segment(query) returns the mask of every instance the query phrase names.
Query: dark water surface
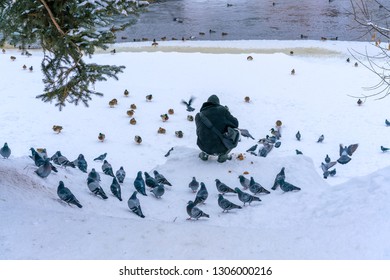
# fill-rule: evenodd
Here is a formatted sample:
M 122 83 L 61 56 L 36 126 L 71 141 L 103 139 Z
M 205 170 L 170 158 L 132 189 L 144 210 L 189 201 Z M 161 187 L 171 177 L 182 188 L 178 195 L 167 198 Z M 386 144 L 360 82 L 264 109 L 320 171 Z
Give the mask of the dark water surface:
M 338 40 L 353 41 L 368 40 L 368 36 L 349 14 L 352 10 L 350 0 L 300 0 L 179 0 L 159 0 L 148 7 L 146 12 L 140 14 L 135 23 L 123 32 L 118 33 L 118 41 L 149 40 L 167 38 L 167 40 L 187 38 L 191 37 L 197 40 L 259 40 L 263 39 L 294 40 L 303 38 L 316 40 L 322 37 L 331 38 L 338 38 Z M 372 3 L 371 9 L 374 14 L 379 16 L 387 11 L 378 7 L 377 3 Z

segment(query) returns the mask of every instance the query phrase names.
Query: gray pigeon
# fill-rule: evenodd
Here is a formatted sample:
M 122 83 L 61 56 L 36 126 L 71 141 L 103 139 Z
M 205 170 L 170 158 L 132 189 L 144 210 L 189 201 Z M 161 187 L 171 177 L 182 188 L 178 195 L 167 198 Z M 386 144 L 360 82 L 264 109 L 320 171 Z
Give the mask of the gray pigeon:
M 217 190 L 224 195 L 226 193 L 236 193 L 236 191 L 220 181 L 219 179 L 215 179 Z
M 57 194 L 60 199 L 68 203 L 68 205 L 73 204 L 79 207 L 80 208 L 82 208 L 82 206 L 80 203 L 73 194 L 66 186 L 65 188 L 63 181 L 60 181 L 57 190 Z
M 328 153 L 325 158 L 325 163 L 329 163 L 331 160 L 329 156 L 328 157 Z
M 258 145 L 256 144 L 254 145 L 247 150 L 245 151 L 248 152 L 254 152 L 257 148 Z
M 242 207 L 233 203 L 230 201 L 224 198 L 222 194 L 219 194 L 218 197 L 218 204 L 223 210 L 223 212 L 228 212 L 229 210 L 236 209 L 242 209 Z
M 238 177 L 241 185 L 244 189 L 245 190 L 249 188 L 250 184 L 250 180 L 243 176 L 244 175 L 239 175 Z
M 263 187 L 258 183 L 255 181 L 253 177 L 252 178 L 251 176 L 249 189 L 254 195 L 262 193 L 269 194 L 270 192 Z
M 298 131 L 295 136 L 296 136 L 296 138 L 299 142 L 301 139 L 301 135 L 299 131 Z
M 253 139 L 254 140 L 255 138 L 251 135 L 247 129 L 239 129 L 241 136 Z
M 324 139 L 324 135 L 323 134 L 318 138 L 317 143 L 322 143 Z
M 170 186 L 172 186 L 172 184 L 166 179 L 164 175 L 161 174 L 156 170 L 153 171 L 154 175 L 154 176 L 158 183 Z
M 202 217 L 210 218 L 209 217 L 209 215 L 205 213 L 197 207 L 196 208 L 196 204 L 192 201 L 189 201 L 186 208 L 187 213 L 189 216 L 188 220 L 191 220 L 189 219 L 193 218 L 197 220 Z
M 145 180 L 146 187 L 147 186 L 151 188 L 155 188 L 159 184 L 156 179 L 151 176 L 150 176 L 148 172 L 144 172 Z
M 155 196 L 156 198 L 160 198 L 164 195 L 165 191 L 164 185 L 162 184 L 158 184 L 157 182 L 157 185 L 150 190 Z
M 88 165 L 83 155 L 84 154 L 79 154 L 78 158 L 74 161 L 74 163 L 82 172 L 87 173 L 87 169 Z
M 95 158 L 94 161 L 102 161 L 106 158 L 107 154 L 108 153 L 105 153 Z
M 330 174 L 330 173 L 329 169 L 334 166 L 337 162 L 329 162 L 327 163 L 321 163 L 321 169 L 322 167 L 323 175 L 324 179 L 328 179 L 327 178 Z
M 101 197 L 102 199 L 106 199 L 108 198 L 104 191 L 100 185 L 99 182 L 90 178 L 87 179 L 87 184 L 90 191 L 96 195 Z
M 110 189 L 113 195 L 119 199 L 121 201 L 122 201 L 121 194 L 121 187 L 116 178 L 117 177 L 114 177 L 112 183 L 110 187 Z
M 62 155 L 60 151 L 57 152 L 57 156 L 56 160 L 60 166 L 62 166 L 66 168 L 68 166 L 73 167 L 71 168 L 75 168 L 76 167 L 74 163 L 70 161 L 64 156 Z
M 389 122 L 386 118 L 385 122 L 386 126 L 390 126 L 390 120 Z
M 381 151 L 385 152 L 390 150 L 390 148 L 384 147 L 385 146 L 380 146 L 381 150 Z
M 124 171 L 123 166 L 121 166 L 119 170 L 116 171 L 116 175 L 115 173 L 117 180 L 118 178 L 119 183 L 123 183 L 126 175 L 125 169 Z
M 46 159 L 42 157 L 34 148 L 30 148 L 30 150 L 32 154 L 33 155 L 29 156 L 32 160 L 34 160 L 35 165 L 38 167 L 44 164 L 45 160 Z
M 274 190 L 276 190 L 277 187 L 281 185 L 280 184 L 285 180 L 285 167 L 282 167 L 281 171 L 277 174 L 275 178 L 274 183 L 271 189 Z
M 11 150 L 8 146 L 7 141 L 5 144 L 4 142 L 4 146 L 0 149 L 0 155 L 4 157 L 2 158 L 9 158 L 9 157 L 11 154 Z
M 142 176 L 142 171 L 138 171 L 137 176 L 133 183 L 135 188 L 137 191 L 138 192 L 145 196 L 147 196 L 145 189 L 145 182 Z
M 353 144 L 348 146 L 344 146 L 344 148 L 342 144 L 340 144 L 339 154 L 340 156 L 337 162 L 341 164 L 347 164 L 351 159 L 352 154 L 355 152 L 358 147 L 358 144 Z
M 258 151 L 258 155 L 262 157 L 265 157 L 270 153 L 274 146 L 272 146 L 274 145 L 266 142 L 264 144 L 263 142 L 263 147 Z
M 242 191 L 238 188 L 236 187 L 235 189 L 238 195 L 239 200 L 244 203 L 244 207 L 247 202 L 250 206 L 250 203 L 253 201 L 261 201 L 260 198 L 259 198 L 248 193 Z
M 43 164 L 36 170 L 35 171 L 36 174 L 42 178 L 46 178 L 50 174 L 52 170 L 52 166 L 49 160 L 50 159 L 45 159 Z
M 102 167 L 102 169 L 103 173 L 112 177 L 115 177 L 111 164 L 106 160 L 104 160 Z
M 128 202 L 128 206 L 131 211 L 142 218 L 145 218 L 144 214 L 142 212 L 139 200 L 136 195 L 137 195 L 137 191 L 134 191 L 132 195 L 129 199 Z M 142 172 L 141 175 L 142 177 Z
M 301 188 L 297 187 L 290 183 L 284 181 L 280 186 L 281 189 L 285 192 L 287 192 L 297 190 L 301 190 Z
M 302 151 L 301 151 L 297 149 L 295 150 L 297 155 L 303 155 Z
M 98 174 L 94 168 L 93 167 L 91 171 L 88 175 L 88 179 L 97 180 L 95 181 L 100 181 L 100 177 L 99 172 Z
M 62 152 L 58 151 L 49 159 L 55 163 L 55 164 L 60 165 L 60 162 L 59 164 L 58 157 L 62 154 L 60 153 Z
M 200 184 L 200 188 L 197 193 L 194 202 L 195 205 L 200 204 L 205 202 L 208 197 L 208 192 L 204 183 L 202 181 Z
M 194 193 L 198 190 L 199 186 L 199 182 L 197 181 L 195 177 L 193 177 L 191 182 L 190 182 L 188 186 L 189 186 L 189 187 Z
M 191 96 L 191 97 L 187 103 L 185 100 L 182 100 L 181 103 L 185 105 L 186 105 L 187 108 L 185 109 L 189 112 L 191 112 L 195 110 L 193 107 L 191 107 L 192 102 L 194 101 L 195 97 Z

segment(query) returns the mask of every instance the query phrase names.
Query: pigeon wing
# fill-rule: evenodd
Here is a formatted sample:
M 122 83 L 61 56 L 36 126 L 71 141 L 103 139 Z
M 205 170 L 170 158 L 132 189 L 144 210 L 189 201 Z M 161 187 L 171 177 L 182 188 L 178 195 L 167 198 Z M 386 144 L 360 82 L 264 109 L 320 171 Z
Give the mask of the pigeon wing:
M 351 144 L 353 145 L 349 145 L 347 149 L 347 152 L 349 156 L 353 156 L 352 155 L 356 150 L 358 148 L 358 144 Z

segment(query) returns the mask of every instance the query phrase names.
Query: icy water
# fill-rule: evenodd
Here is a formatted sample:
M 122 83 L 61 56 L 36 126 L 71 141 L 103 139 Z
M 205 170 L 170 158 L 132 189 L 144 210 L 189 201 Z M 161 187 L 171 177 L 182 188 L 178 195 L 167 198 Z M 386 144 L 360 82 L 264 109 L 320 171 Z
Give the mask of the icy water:
M 135 24 L 118 34 L 118 41 L 159 40 L 163 39 L 172 40 L 176 39 L 217 40 L 255 40 L 268 39 L 284 40 L 311 39 L 316 40 L 322 37 L 350 41 L 367 40 L 368 36 L 349 14 L 352 10 L 350 0 L 299 0 L 172 0 L 159 0 L 148 7 L 146 12 L 142 13 L 137 19 Z M 387 12 L 376 4 L 372 2 L 371 5 L 374 15 L 382 16 Z

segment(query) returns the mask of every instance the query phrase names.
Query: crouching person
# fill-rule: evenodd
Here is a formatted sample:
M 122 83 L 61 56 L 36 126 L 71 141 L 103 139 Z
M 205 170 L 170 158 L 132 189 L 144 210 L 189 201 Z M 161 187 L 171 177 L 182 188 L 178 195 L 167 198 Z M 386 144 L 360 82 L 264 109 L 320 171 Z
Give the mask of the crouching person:
M 208 160 L 209 155 L 218 156 L 218 162 L 224 162 L 231 159 L 230 151 L 237 146 L 239 140 L 240 134 L 238 130 L 239 122 L 235 117 L 231 115 L 227 107 L 220 105 L 219 98 L 215 95 L 211 95 L 208 99 L 202 106 L 199 113 L 197 113 L 195 117 L 197 138 L 197 144 L 202 152 L 198 155 L 204 161 Z

